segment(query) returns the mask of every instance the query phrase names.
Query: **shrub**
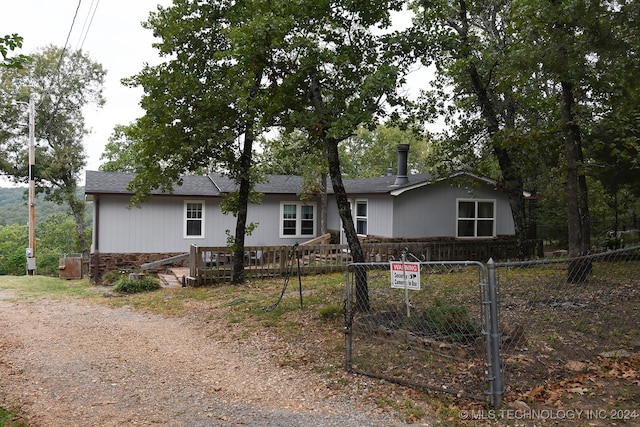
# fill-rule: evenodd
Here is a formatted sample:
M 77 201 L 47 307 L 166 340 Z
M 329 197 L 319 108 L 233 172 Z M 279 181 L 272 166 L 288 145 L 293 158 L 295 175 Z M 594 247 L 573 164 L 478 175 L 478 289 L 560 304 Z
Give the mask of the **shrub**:
M 17 249 L 6 257 L 0 260 L 0 275 L 13 275 L 17 276 L 22 275 L 26 275 L 26 257 L 24 248 L 19 248 L 21 249 Z
M 61 256 L 57 254 L 51 255 L 38 255 L 37 260 L 36 271 L 38 275 L 44 275 L 54 277 L 58 277 L 60 274 L 59 265 L 59 261 Z
M 161 288 L 160 281 L 157 279 L 150 277 L 146 276 L 140 279 L 132 280 L 128 278 L 123 278 L 117 281 L 114 285 L 114 291 L 129 293 L 136 293 L 152 291 Z

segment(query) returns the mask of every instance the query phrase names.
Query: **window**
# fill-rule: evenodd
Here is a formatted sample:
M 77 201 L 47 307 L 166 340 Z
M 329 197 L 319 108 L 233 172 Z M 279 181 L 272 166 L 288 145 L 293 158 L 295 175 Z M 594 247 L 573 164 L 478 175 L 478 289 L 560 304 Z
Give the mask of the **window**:
M 367 235 L 368 215 L 367 216 L 368 208 L 368 204 L 367 200 L 356 200 L 356 212 L 355 216 L 356 224 L 356 231 L 358 235 Z
M 495 201 L 491 200 L 458 200 L 457 219 L 457 237 L 468 238 L 495 237 Z
M 190 238 L 204 238 L 204 203 L 200 201 L 185 201 L 185 237 Z
M 280 237 L 312 237 L 316 235 L 315 216 L 315 204 L 306 204 L 295 202 L 287 202 L 281 204 L 281 214 Z
M 283 213 L 282 234 L 286 236 L 295 236 L 297 233 L 297 205 L 291 204 L 286 204 L 282 206 Z

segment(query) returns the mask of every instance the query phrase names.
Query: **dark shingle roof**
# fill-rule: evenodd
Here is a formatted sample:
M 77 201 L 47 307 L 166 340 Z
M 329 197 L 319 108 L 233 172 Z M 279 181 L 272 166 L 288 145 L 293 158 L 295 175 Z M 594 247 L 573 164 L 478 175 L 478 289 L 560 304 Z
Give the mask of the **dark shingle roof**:
M 265 182 L 256 183 L 255 187 L 255 191 L 266 194 L 295 194 L 301 189 L 302 183 L 302 178 L 299 176 L 275 175 L 270 175 L 266 177 Z M 231 178 L 217 174 L 210 174 L 209 177 L 219 189 L 223 193 L 230 192 L 236 190 L 237 185 Z
M 217 174 L 211 174 L 207 176 L 184 176 L 182 186 L 174 186 L 172 195 L 181 196 L 215 197 L 235 190 L 237 186 L 231 178 Z M 409 182 L 400 186 L 394 186 L 396 176 L 388 176 L 358 179 L 344 179 L 344 183 L 347 194 L 382 194 L 428 181 L 432 178 L 427 174 L 409 175 Z M 127 187 L 135 175 L 130 173 L 91 171 L 86 171 L 86 177 L 85 194 L 89 195 L 98 194 L 114 194 L 131 195 L 132 193 Z M 265 182 L 257 183 L 255 187 L 256 191 L 266 194 L 297 194 L 302 186 L 302 178 L 298 176 L 276 175 L 269 175 Z M 333 195 L 333 189 L 329 178 L 327 188 L 329 193 Z M 153 195 L 167 194 L 159 190 L 152 191 Z
M 396 175 L 379 177 L 358 179 L 345 179 L 344 183 L 347 194 L 382 194 L 418 183 L 429 181 L 432 177 L 428 174 L 418 174 L 414 175 L 409 175 L 407 183 L 399 186 L 395 185 Z
M 130 195 L 133 193 L 127 187 L 135 175 L 128 173 L 113 172 L 91 171 L 87 171 L 86 175 L 85 194 L 117 194 Z M 180 196 L 207 196 L 212 197 L 219 196 L 220 192 L 207 176 L 183 176 L 183 184 L 174 186 L 172 195 Z M 151 194 L 156 195 L 167 194 L 159 190 L 151 191 Z

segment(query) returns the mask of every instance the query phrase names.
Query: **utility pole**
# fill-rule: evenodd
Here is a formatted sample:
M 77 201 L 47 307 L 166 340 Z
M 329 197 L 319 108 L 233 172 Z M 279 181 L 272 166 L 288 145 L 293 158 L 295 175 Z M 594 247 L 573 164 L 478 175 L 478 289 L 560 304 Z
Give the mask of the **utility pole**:
M 28 172 L 29 178 L 29 190 L 28 194 L 29 200 L 29 217 L 28 221 L 29 237 L 29 246 L 26 250 L 26 254 L 27 264 L 26 262 L 27 275 L 34 275 L 36 268 L 36 251 L 35 228 L 35 105 L 33 95 L 31 95 L 29 101 L 29 168 Z

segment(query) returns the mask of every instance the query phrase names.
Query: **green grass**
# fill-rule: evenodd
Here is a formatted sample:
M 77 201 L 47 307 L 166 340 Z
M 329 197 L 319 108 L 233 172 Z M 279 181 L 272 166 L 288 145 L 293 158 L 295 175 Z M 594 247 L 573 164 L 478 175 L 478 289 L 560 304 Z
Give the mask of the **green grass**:
M 28 423 L 25 421 L 20 419 L 16 411 L 12 410 L 8 410 L 0 407 L 0 427 L 27 427 Z
M 26 298 L 40 298 L 45 297 L 53 299 L 88 297 L 100 294 L 87 280 L 65 280 L 57 278 L 44 276 L 0 276 L 0 291 L 6 295 L 5 297 Z

